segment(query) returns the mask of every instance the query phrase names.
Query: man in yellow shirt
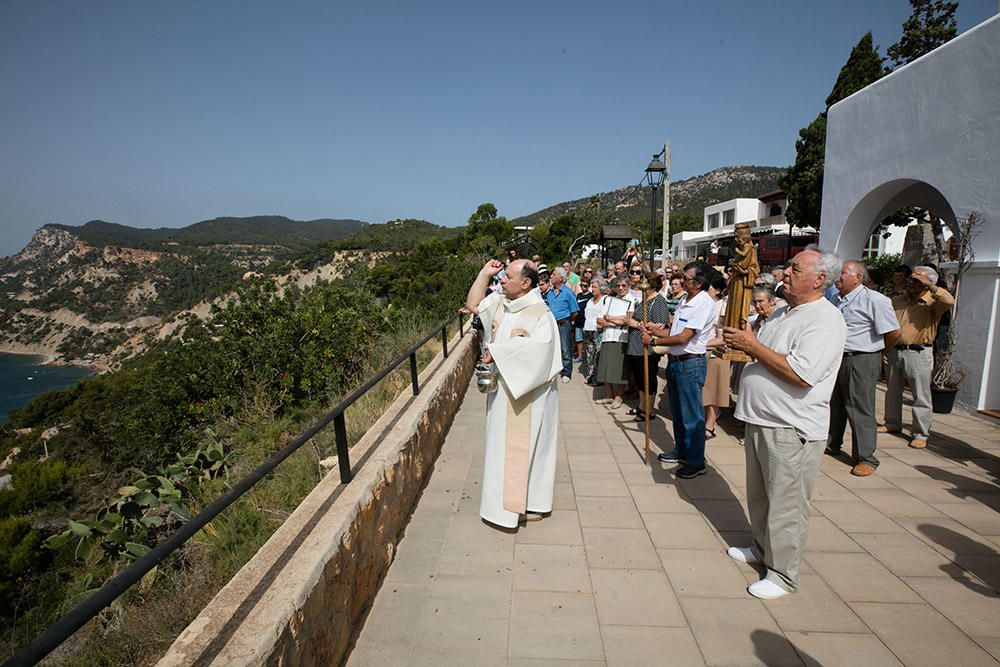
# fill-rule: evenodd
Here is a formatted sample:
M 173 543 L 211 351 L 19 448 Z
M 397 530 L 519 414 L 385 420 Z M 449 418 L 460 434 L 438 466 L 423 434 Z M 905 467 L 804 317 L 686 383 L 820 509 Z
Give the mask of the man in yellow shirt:
M 914 397 L 912 410 L 913 418 L 911 448 L 925 448 L 931 427 L 932 415 L 930 388 L 933 365 L 933 344 L 940 319 L 954 304 L 954 298 L 947 290 L 936 285 L 938 278 L 937 272 L 929 266 L 917 266 L 906 283 L 906 293 L 893 297 L 892 302 L 900 327 L 900 337 L 894 349 L 888 351 L 887 378 L 887 392 L 885 402 L 885 425 L 878 427 L 879 432 L 899 433 L 902 429 L 902 394 L 904 383 L 909 385 Z

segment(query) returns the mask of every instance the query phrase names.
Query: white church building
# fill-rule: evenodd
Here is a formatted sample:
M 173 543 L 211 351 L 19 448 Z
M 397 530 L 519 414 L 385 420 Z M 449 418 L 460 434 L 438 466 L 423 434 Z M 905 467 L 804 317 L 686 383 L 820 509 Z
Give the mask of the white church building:
M 859 257 L 878 221 L 906 206 L 918 206 L 934 212 L 951 225 L 975 211 L 986 221 L 975 244 L 976 262 L 964 278 L 957 305 L 958 361 L 967 373 L 957 399 L 967 409 L 1000 410 L 1000 16 L 996 16 L 829 108 L 820 243 L 844 257 Z

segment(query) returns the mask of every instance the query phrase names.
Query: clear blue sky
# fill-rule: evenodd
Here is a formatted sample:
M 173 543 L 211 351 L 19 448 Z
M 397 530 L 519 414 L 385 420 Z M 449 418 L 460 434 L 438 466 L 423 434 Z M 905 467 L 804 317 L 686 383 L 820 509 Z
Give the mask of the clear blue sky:
M 463 224 L 479 203 L 491 201 L 510 218 L 545 206 L 638 182 L 651 154 L 670 138 L 674 181 L 733 164 L 786 165 L 792 162 L 797 131 L 816 115 L 855 42 L 869 29 L 883 50 L 897 39 L 910 9 L 906 0 L 569 2 L 97 2 L 0 0 L 0 256 L 14 253 L 45 223 L 79 224 L 95 218 L 141 227 L 180 226 L 222 215 L 282 214 L 292 218 L 349 217 L 375 222 L 410 216 L 445 225 Z M 962 32 L 996 13 L 997 0 L 962 0 L 957 14 Z

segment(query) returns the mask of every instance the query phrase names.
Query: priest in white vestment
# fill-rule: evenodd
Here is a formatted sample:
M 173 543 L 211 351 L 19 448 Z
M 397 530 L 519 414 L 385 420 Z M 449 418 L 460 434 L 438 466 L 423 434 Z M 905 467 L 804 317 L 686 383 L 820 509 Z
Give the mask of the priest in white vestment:
M 552 511 L 556 463 L 558 412 L 558 384 L 555 380 L 562 370 L 558 325 L 537 288 L 538 274 L 535 265 L 526 259 L 509 263 L 500 279 L 503 293 L 493 292 L 484 297 L 491 282 L 505 267 L 499 261 L 489 260 L 480 272 L 469 291 L 466 305 L 482 319 L 487 351 L 483 361 L 494 361 L 498 372 L 498 389 L 487 395 L 487 426 L 485 460 L 480 515 L 487 521 L 503 528 L 515 528 L 523 516 L 539 517 Z

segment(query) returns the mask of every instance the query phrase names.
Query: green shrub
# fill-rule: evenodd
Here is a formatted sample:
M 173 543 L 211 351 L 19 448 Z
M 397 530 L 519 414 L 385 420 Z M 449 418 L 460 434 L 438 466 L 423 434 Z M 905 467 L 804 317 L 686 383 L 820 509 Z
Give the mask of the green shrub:
M 891 275 L 894 269 L 900 265 L 902 257 L 899 253 L 889 253 L 865 259 L 864 262 L 873 281 L 880 285 L 891 279 Z
M 49 502 L 55 495 L 63 492 L 66 488 L 70 475 L 77 473 L 78 469 L 70 466 L 64 461 L 56 460 L 42 461 L 27 461 L 11 466 L 12 484 L 0 492 L 0 518 L 26 514 L 32 510 Z
M 43 568 L 50 558 L 49 552 L 41 548 L 43 537 L 37 530 L 33 529 L 29 521 L 22 518 L 0 519 L 0 609 L 5 617 L 10 615 L 19 597 L 24 596 L 30 597 L 31 579 Z

